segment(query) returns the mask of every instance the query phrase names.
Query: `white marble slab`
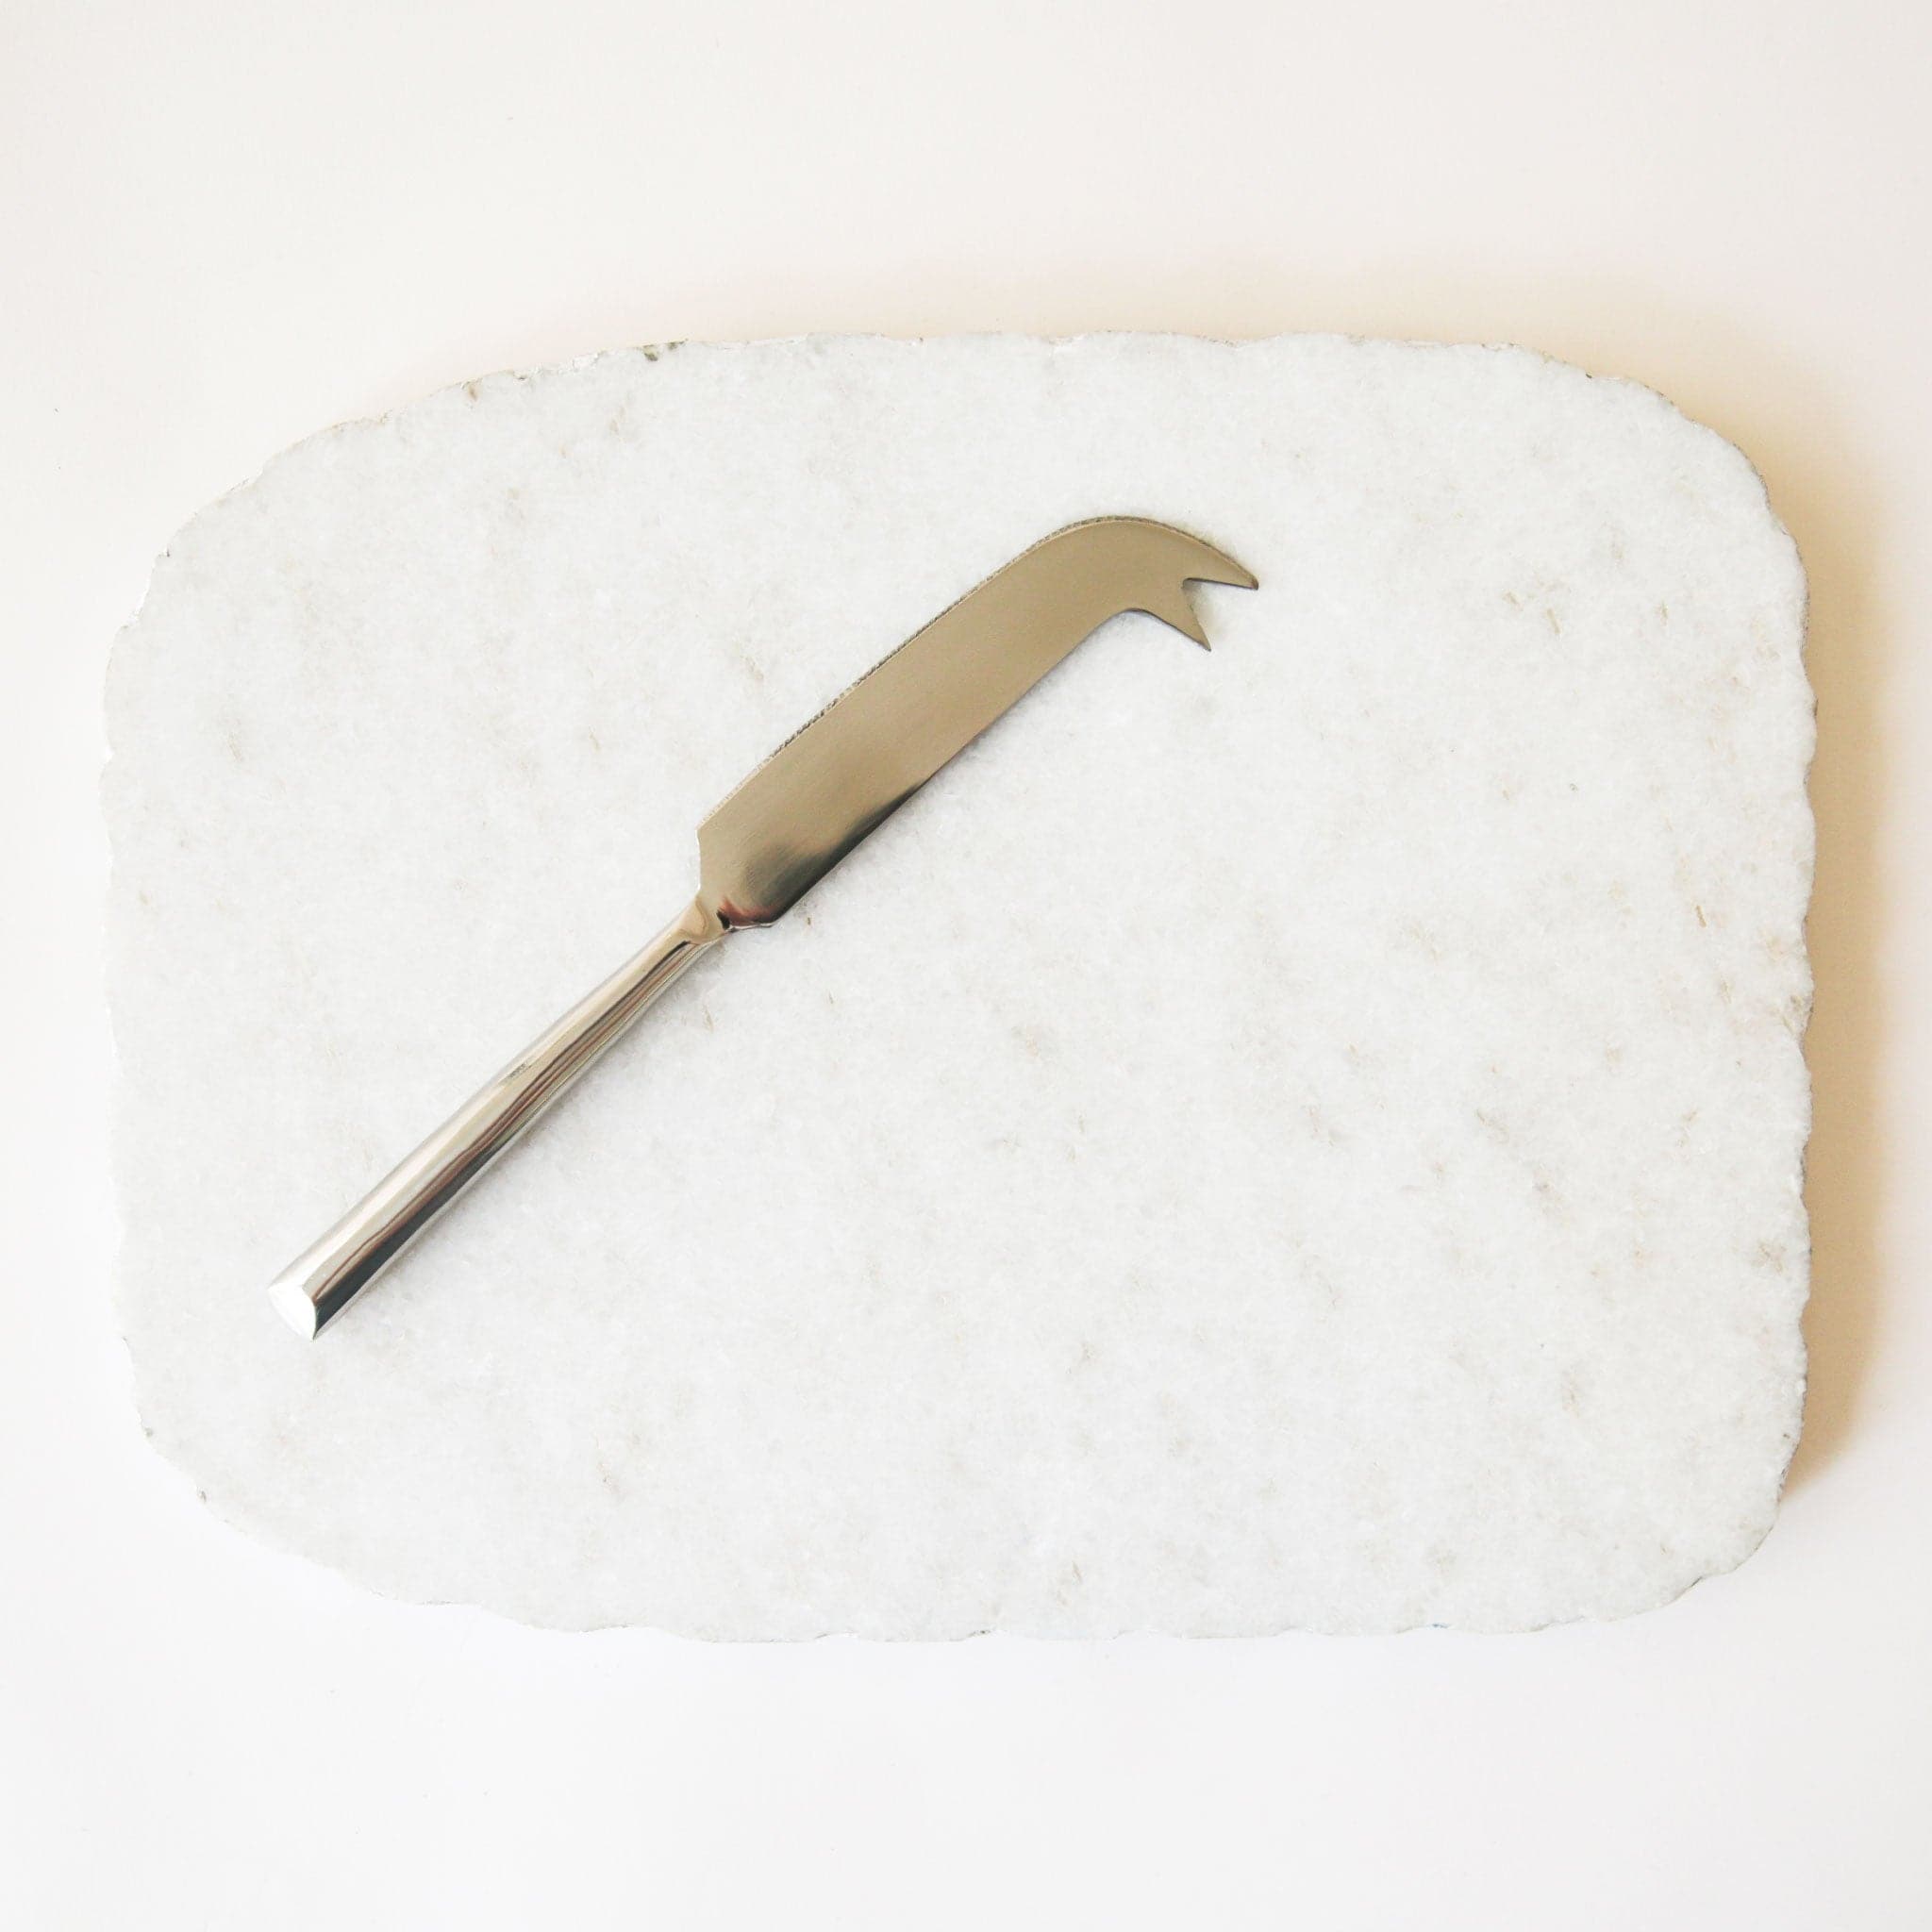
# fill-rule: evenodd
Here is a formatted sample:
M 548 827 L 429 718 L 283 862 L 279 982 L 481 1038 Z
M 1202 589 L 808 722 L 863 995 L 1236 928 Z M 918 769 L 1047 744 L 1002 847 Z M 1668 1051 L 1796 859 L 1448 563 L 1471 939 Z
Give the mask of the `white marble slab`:
M 308 440 L 193 521 L 170 548 L 111 667 L 112 990 L 120 1060 L 121 1307 L 146 1428 L 226 1520 L 388 1591 L 571 1627 L 637 1622 L 719 1638 L 1527 1626 L 1646 1609 L 1747 1556 L 1766 1532 L 1799 1423 L 1807 1241 L 1802 1206 L 1811 723 L 1799 560 L 1743 457 L 1650 392 L 1519 353 L 1294 338 L 1248 344 L 1104 337 L 794 342 L 619 353 L 528 378 L 493 377 Z M 1249 564 L 1261 591 L 1201 590 L 1211 657 L 1141 616 L 1109 625 L 777 927 L 704 963 L 575 1095 L 319 1343 L 295 1341 L 259 1292 L 272 1274 L 487 1074 L 684 903 L 699 818 L 746 769 L 863 668 L 992 568 L 1062 522 L 1119 510 L 1181 523 Z

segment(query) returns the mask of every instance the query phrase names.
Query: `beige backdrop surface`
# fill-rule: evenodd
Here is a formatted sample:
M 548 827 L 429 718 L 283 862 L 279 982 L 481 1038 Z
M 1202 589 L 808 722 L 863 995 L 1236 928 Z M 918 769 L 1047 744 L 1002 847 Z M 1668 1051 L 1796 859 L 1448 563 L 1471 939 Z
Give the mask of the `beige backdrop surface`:
M 1925 371 L 1928 25 L 1917 7 L 1750 0 L 1594 7 L 921 6 L 174 6 L 102 3 L 0 13 L 0 877 L 9 1061 L 0 1241 L 0 1918 L 25 1925 L 570 1924 L 1117 1924 L 1916 1927 L 1932 1916 L 1927 1810 L 1932 1440 L 1927 1024 L 1932 477 Z M 101 665 L 169 532 L 295 437 L 482 371 L 667 337 L 1109 326 L 1251 335 L 1307 327 L 1523 343 L 1657 386 L 1753 455 L 1808 565 L 1821 726 L 1811 1207 L 1816 1250 L 1808 1429 L 1778 1528 L 1751 1565 L 1635 1624 L 1522 1639 L 708 1650 L 634 1632 L 575 1640 L 376 1601 L 225 1532 L 140 1441 L 108 1303 L 107 1036 L 97 995 L 105 846 L 95 812 Z

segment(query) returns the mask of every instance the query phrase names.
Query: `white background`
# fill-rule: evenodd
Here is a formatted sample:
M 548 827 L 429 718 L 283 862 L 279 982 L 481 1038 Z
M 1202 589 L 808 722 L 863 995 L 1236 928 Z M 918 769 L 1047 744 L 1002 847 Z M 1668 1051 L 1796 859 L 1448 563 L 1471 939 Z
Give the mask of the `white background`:
M 0 6 L 0 983 L 7 1026 L 0 1116 L 0 1923 L 11 1927 L 925 1926 L 1917 1928 L 1932 1925 L 1932 1318 L 1928 1318 L 1928 789 L 1932 789 L 1932 382 L 1926 365 L 1932 29 L 1910 0 L 1405 5 L 645 4 L 442 7 L 5 0 Z M 1746 1567 L 1641 1620 L 1523 1638 L 710 1648 L 644 1633 L 535 1634 L 475 1612 L 397 1607 L 223 1529 L 142 1441 L 107 1297 L 115 1227 L 105 1166 L 109 1046 L 100 1003 L 99 685 L 107 648 L 174 528 L 292 439 L 481 372 L 666 338 L 1103 325 L 1249 335 L 1301 328 L 1525 343 L 1658 387 L 1755 458 L 1810 568 L 1821 725 L 1811 1206 L 1816 1245 L 1808 1426 L 1777 1529 Z

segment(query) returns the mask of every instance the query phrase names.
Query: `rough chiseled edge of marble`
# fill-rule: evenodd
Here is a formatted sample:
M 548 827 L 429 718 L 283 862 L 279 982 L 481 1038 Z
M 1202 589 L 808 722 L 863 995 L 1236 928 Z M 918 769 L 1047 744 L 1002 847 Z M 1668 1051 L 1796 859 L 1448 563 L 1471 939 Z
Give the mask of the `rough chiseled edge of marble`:
M 1595 385 L 1639 391 L 1690 431 L 1718 442 L 1753 478 L 1766 522 L 1789 552 L 1797 592 L 1792 642 L 1813 725 L 1797 784 L 1804 847 L 1800 902 L 1795 908 L 1804 976 L 1803 1012 L 1790 1038 L 1801 1102 L 1797 1156 L 1804 1290 L 1792 1303 L 1798 1369 L 1787 1430 L 1789 1448 L 1760 1521 L 1740 1533 L 1736 1552 L 1645 1600 L 1605 1610 L 1493 1628 L 1413 1622 L 1400 1624 L 1325 1625 L 1283 1622 L 1222 1632 L 1186 1634 L 1126 1624 L 1069 1639 L 1062 1632 L 988 1624 L 883 1636 L 841 1625 L 779 1637 L 658 1632 L 711 1643 L 798 1642 L 850 1636 L 894 1642 L 956 1642 L 985 1637 L 1103 1641 L 1140 1635 L 1191 1641 L 1196 1635 L 1250 1640 L 1278 1636 L 1397 1636 L 1446 1628 L 1467 1637 L 1524 1636 L 1579 1623 L 1617 1622 L 1666 1607 L 1707 1580 L 1730 1574 L 1755 1555 L 1771 1531 L 1801 1440 L 1809 1369 L 1802 1324 L 1810 1295 L 1809 1218 L 1802 1194 L 1814 1114 L 1812 1083 L 1804 1051 L 1815 991 L 1805 930 L 1815 887 L 1816 821 L 1808 786 L 1815 757 L 1817 699 L 1808 676 L 1809 588 L 1797 541 L 1776 508 L 1762 473 L 1740 445 L 1689 414 L 1665 393 L 1632 377 L 1601 375 L 1537 349 L 1509 342 L 1461 342 L 1315 331 L 1245 338 L 1098 328 L 1058 337 L 999 330 L 907 338 L 875 331 L 826 332 L 715 341 L 687 338 L 592 351 L 552 363 L 504 369 L 441 386 L 378 413 L 325 425 L 271 455 L 257 471 L 208 501 L 183 522 L 150 566 L 139 604 L 114 635 L 104 672 L 103 691 L 110 693 L 116 660 L 139 621 L 162 566 L 186 535 L 232 501 L 253 491 L 284 464 L 333 441 L 394 433 L 405 420 L 462 391 L 474 402 L 485 389 L 516 386 L 620 358 L 654 363 L 678 351 L 726 356 L 787 346 L 879 343 L 910 350 L 924 342 L 984 341 L 1058 350 L 1109 338 L 1240 353 L 1292 341 L 1449 356 L 1496 356 L 1534 363 Z M 304 1550 L 235 1519 L 199 1488 L 191 1473 L 160 1449 L 146 1418 L 139 1370 L 124 1328 L 122 1334 L 137 1424 L 159 1458 L 228 1532 L 320 1570 L 348 1587 L 411 1608 L 475 1610 L 512 1626 L 585 1635 L 656 1627 L 625 1621 L 546 1624 L 466 1599 L 403 1593 L 337 1571 Z M 118 1320 L 124 1286 L 119 1220 L 124 1146 L 112 946 L 103 982 L 113 1055 L 108 1115 L 116 1235 L 110 1291 Z M 120 864 L 106 814 L 106 777 L 115 754 L 110 697 L 105 707 L 107 746 L 95 794 L 110 858 L 103 896 L 104 924 L 112 926 Z

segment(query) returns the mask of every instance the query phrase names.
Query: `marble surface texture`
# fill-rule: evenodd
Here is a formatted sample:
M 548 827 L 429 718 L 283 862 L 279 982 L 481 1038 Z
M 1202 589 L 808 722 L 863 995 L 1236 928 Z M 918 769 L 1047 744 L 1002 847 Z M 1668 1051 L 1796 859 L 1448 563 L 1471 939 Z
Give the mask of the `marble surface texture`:
M 108 704 L 121 1310 L 146 1429 L 225 1519 L 391 1593 L 573 1627 L 636 1622 L 713 1638 L 1525 1627 L 1643 1610 L 1745 1557 L 1770 1527 L 1802 1400 L 1810 704 L 1800 562 L 1745 458 L 1651 392 L 1518 352 L 1295 337 L 1248 343 L 1123 337 L 803 341 L 631 351 L 464 386 L 302 442 L 181 531 L 113 655 Z M 750 766 L 859 672 L 988 572 L 1062 522 L 1119 510 L 1180 523 L 1247 563 L 1261 591 L 1198 590 L 1213 654 L 1137 615 L 1108 625 L 779 924 L 705 961 L 559 1111 L 320 1342 L 296 1342 L 261 1296 L 265 1281 L 458 1100 L 690 896 L 697 821 Z

